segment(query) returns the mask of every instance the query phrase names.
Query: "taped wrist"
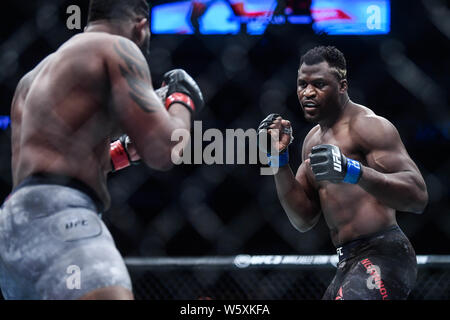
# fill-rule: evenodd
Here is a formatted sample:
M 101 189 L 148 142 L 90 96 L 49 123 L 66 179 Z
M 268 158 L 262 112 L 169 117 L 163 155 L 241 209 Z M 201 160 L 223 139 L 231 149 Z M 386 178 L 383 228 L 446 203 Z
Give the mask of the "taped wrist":
M 362 174 L 362 171 L 360 162 L 347 158 L 347 163 L 346 174 L 343 180 L 343 182 L 354 184 L 358 183 L 359 180 Z
M 193 100 L 186 94 L 178 92 L 176 92 L 171 94 L 166 98 L 165 102 L 165 106 L 167 110 L 169 109 L 172 104 L 176 103 L 180 103 L 187 107 L 191 112 L 195 111 L 195 106 Z
M 289 163 L 289 153 L 287 147 L 285 150 L 277 155 L 273 155 L 273 156 L 269 153 L 268 152 L 267 156 L 269 160 L 268 164 L 270 167 L 277 168 L 283 167 Z
M 118 140 L 111 143 L 110 148 L 110 155 L 112 168 L 112 172 L 114 172 L 120 170 L 129 166 L 131 162 L 127 150 L 126 152 L 125 146 L 120 142 L 122 141 Z

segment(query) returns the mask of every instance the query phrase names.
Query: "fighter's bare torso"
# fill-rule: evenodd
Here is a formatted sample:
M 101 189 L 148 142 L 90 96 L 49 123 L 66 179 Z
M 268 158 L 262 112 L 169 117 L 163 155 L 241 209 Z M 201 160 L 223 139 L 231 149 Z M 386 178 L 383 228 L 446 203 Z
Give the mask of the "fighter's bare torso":
M 309 133 L 305 139 L 302 154 L 304 161 L 303 165 L 308 181 L 317 192 L 322 213 L 330 230 L 332 240 L 335 245 L 340 245 L 359 236 L 376 232 L 395 224 L 395 210 L 381 203 L 373 196 L 359 186 L 345 183 L 334 183 L 326 181 L 316 182 L 313 174 L 308 165 L 308 158 L 313 146 L 323 144 L 330 144 L 338 146 L 347 157 L 359 161 L 365 166 L 369 166 L 376 169 L 381 170 L 372 159 L 366 157 L 368 151 L 363 148 L 354 137 L 361 134 L 370 134 L 370 127 L 364 132 L 355 132 L 355 120 L 361 121 L 361 117 L 377 117 L 371 110 L 360 105 L 349 103 L 342 115 L 334 125 L 324 131 L 318 124 Z
M 12 127 L 12 161 L 13 183 L 15 188 L 26 177 L 34 173 L 40 172 L 64 175 L 75 178 L 85 183 L 95 191 L 105 206 L 109 207 L 110 199 L 106 185 L 106 176 L 109 169 L 109 143 L 115 127 L 114 120 L 109 110 L 109 99 L 110 85 L 104 61 L 105 44 L 111 43 L 115 36 L 104 33 L 83 33 L 72 38 L 44 60 L 33 70 L 23 77 L 16 90 L 11 109 Z

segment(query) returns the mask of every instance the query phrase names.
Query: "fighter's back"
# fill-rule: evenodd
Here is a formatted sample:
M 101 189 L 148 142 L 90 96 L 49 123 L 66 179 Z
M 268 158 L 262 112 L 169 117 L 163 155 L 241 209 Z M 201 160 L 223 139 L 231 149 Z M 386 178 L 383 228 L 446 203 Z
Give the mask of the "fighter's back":
M 168 170 L 173 166 L 172 155 L 175 147 L 180 147 L 180 141 L 171 140 L 173 131 L 178 130 L 189 133 L 193 113 L 203 108 L 204 102 L 200 88 L 188 73 L 180 69 L 171 70 L 164 75 L 165 91 L 154 92 L 147 57 L 150 41 L 150 31 L 148 19 L 149 3 L 143 0 L 91 0 L 89 6 L 88 22 L 83 33 L 71 38 L 20 81 L 12 103 L 12 156 L 13 190 L 0 208 L 0 288 L 5 299 L 74 299 L 123 300 L 133 299 L 132 284 L 127 268 L 109 230 L 99 215 L 109 209 L 110 199 L 106 184 L 107 174 L 125 168 L 137 159 L 154 170 Z M 75 289 L 68 285 L 68 270 L 74 266 L 74 272 L 83 275 L 81 285 Z M 189 141 L 182 136 L 181 150 Z M 115 142 L 111 138 L 123 133 Z
M 12 166 L 14 187 L 24 178 L 34 173 L 40 172 L 58 174 L 76 178 L 93 188 L 104 202 L 110 202 L 106 187 L 106 177 L 109 160 L 109 139 L 114 126 L 108 106 L 110 88 L 103 53 L 105 43 L 111 42 L 114 36 L 103 33 L 83 33 L 72 38 L 44 60 L 20 81 L 12 105 L 11 115 L 12 121 Z

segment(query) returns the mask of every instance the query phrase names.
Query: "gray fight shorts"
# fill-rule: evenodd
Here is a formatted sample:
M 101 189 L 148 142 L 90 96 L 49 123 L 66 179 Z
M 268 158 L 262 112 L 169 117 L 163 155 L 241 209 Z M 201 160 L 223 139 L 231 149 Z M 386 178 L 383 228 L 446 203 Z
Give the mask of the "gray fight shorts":
M 123 260 L 115 245 L 110 233 L 97 214 L 97 208 L 91 197 L 76 188 L 53 184 L 22 185 L 9 197 L 0 210 L 0 287 L 5 299 L 76 299 L 93 290 L 111 286 L 120 286 L 131 290 L 131 280 Z

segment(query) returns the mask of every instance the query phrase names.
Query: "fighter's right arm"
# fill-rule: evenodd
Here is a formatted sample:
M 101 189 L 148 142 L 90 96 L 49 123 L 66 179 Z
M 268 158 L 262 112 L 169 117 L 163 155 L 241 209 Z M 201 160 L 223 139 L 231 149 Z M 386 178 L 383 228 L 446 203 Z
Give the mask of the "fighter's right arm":
M 177 129 L 190 130 L 191 113 L 183 104 L 175 103 L 167 110 L 153 88 L 150 73 L 147 62 L 138 47 L 131 41 L 125 38 L 117 37 L 106 59 L 107 67 L 110 80 L 113 111 L 121 128 L 127 133 L 133 142 L 140 157 L 147 165 L 155 169 L 166 170 L 172 167 L 171 156 L 172 148 L 180 142 L 171 140 L 172 132 Z
M 306 159 L 299 167 L 295 176 L 294 175 L 289 165 L 279 168 L 277 173 L 274 175 L 278 198 L 288 217 L 292 225 L 301 232 L 306 232 L 315 226 L 320 217 L 320 203 L 316 191 L 308 180 L 308 175 L 307 170 L 309 170 L 307 163 L 310 159 Z
M 302 152 L 302 162 L 295 177 L 288 163 L 288 148 L 293 140 L 291 125 L 289 121 L 284 119 L 279 114 L 271 114 L 263 120 L 258 128 L 258 132 L 263 134 L 266 129 L 271 136 L 275 129 L 279 134 L 278 141 L 271 140 L 272 145 L 271 150 L 279 150 L 280 154 L 276 160 L 269 156 L 269 165 L 275 168 L 274 175 L 278 198 L 288 217 L 293 226 L 301 232 L 305 232 L 313 228 L 320 218 L 321 209 L 318 194 L 312 183 L 312 174 L 306 154 L 306 147 L 310 134 L 305 139 Z M 276 139 L 276 134 L 272 137 Z

